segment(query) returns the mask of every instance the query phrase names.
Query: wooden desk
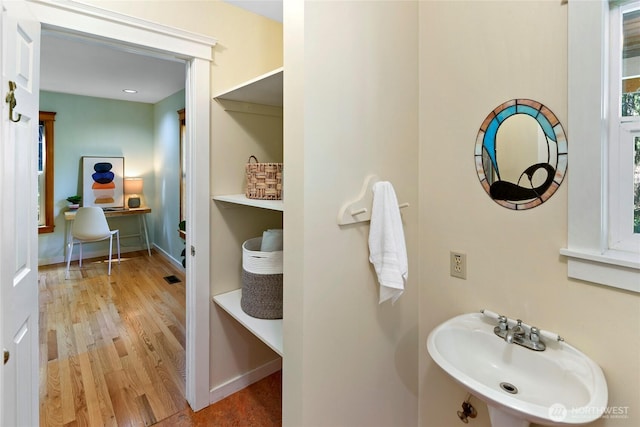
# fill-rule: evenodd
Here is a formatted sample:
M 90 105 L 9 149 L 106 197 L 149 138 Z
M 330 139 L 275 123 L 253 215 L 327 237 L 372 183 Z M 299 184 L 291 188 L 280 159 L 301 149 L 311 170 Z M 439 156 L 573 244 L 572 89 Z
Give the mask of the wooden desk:
M 151 213 L 151 208 L 135 208 L 133 209 L 124 209 L 104 210 L 105 217 L 109 218 L 136 215 L 138 216 L 140 229 L 144 232 L 144 235 L 147 249 L 149 256 L 151 256 L 146 219 L 146 214 Z M 66 221 L 65 224 L 66 231 L 65 238 L 65 252 L 69 241 L 71 241 L 71 223 L 74 219 L 77 211 L 73 210 L 64 212 L 64 216 Z M 120 236 L 120 238 L 125 238 L 138 236 L 142 237 L 142 231 L 141 233 L 132 235 Z

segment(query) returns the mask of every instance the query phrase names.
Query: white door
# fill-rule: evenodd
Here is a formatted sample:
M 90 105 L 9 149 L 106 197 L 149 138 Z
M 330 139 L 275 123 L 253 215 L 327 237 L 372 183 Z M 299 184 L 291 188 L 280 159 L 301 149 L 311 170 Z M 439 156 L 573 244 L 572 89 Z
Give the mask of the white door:
M 40 24 L 34 19 L 29 19 L 26 2 L 0 0 L 2 8 L 2 35 L 1 60 L 2 76 L 1 89 L 2 103 L 0 123 L 0 198 L 2 209 L 0 216 L 0 338 L 4 356 L 0 371 L 0 426 L 38 426 L 38 332 L 37 233 L 37 169 L 38 119 Z M 10 81 L 15 83 L 15 107 L 10 115 Z

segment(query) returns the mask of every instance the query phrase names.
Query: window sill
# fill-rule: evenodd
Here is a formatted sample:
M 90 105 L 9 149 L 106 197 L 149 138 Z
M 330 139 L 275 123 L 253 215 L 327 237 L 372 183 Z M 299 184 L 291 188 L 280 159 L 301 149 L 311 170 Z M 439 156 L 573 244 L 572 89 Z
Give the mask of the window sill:
M 51 233 L 55 232 L 54 231 L 54 226 L 52 225 L 48 226 L 39 226 L 38 229 L 38 234 Z
M 568 262 L 568 277 L 640 293 L 640 255 L 627 252 L 617 251 L 608 251 L 604 253 L 600 253 L 582 250 L 561 249 L 560 254 L 567 256 Z

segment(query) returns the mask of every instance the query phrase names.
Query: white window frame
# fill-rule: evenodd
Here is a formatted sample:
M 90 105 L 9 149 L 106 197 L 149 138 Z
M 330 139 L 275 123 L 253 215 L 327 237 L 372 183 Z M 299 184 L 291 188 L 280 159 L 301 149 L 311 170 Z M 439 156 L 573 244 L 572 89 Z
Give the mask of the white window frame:
M 623 31 L 622 15 L 626 13 L 640 9 L 640 0 L 626 2 L 618 6 L 612 6 L 609 15 L 610 30 L 609 71 L 610 69 L 609 108 L 611 115 L 611 123 L 609 135 L 609 228 L 609 248 L 634 253 L 640 253 L 640 234 L 633 234 L 633 211 L 634 207 L 633 192 L 634 154 L 633 139 L 640 136 L 640 116 L 621 117 L 623 67 L 621 66 Z
M 610 158 L 609 146 L 612 111 L 609 99 L 610 88 L 609 49 L 609 3 L 604 1 L 574 0 L 569 3 L 568 29 L 569 43 L 568 68 L 568 133 L 570 148 L 570 170 L 568 182 L 568 238 L 567 247 L 559 252 L 567 257 L 569 277 L 632 291 L 640 292 L 640 253 L 620 246 L 610 244 L 612 227 L 610 221 L 611 214 L 619 211 L 611 209 L 611 190 L 609 172 L 617 170 L 608 163 Z M 618 176 L 611 183 L 617 182 Z

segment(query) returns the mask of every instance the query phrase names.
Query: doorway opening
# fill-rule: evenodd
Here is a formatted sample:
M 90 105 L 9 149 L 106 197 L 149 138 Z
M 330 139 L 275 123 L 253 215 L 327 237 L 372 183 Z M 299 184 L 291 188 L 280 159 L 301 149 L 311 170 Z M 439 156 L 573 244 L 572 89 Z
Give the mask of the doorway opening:
M 185 106 L 188 112 L 186 120 L 187 216 L 186 245 L 189 249 L 186 261 L 187 274 L 186 281 L 186 344 L 185 373 L 186 379 L 185 398 L 194 411 L 209 405 L 209 344 L 207 339 L 201 339 L 209 336 L 209 320 L 210 300 L 208 259 L 209 255 L 209 140 L 210 64 L 214 39 L 119 14 L 88 5 L 72 2 L 63 4 L 33 1 L 30 5 L 34 14 L 44 29 L 52 29 L 114 46 L 127 51 L 158 58 L 180 59 L 186 63 Z

